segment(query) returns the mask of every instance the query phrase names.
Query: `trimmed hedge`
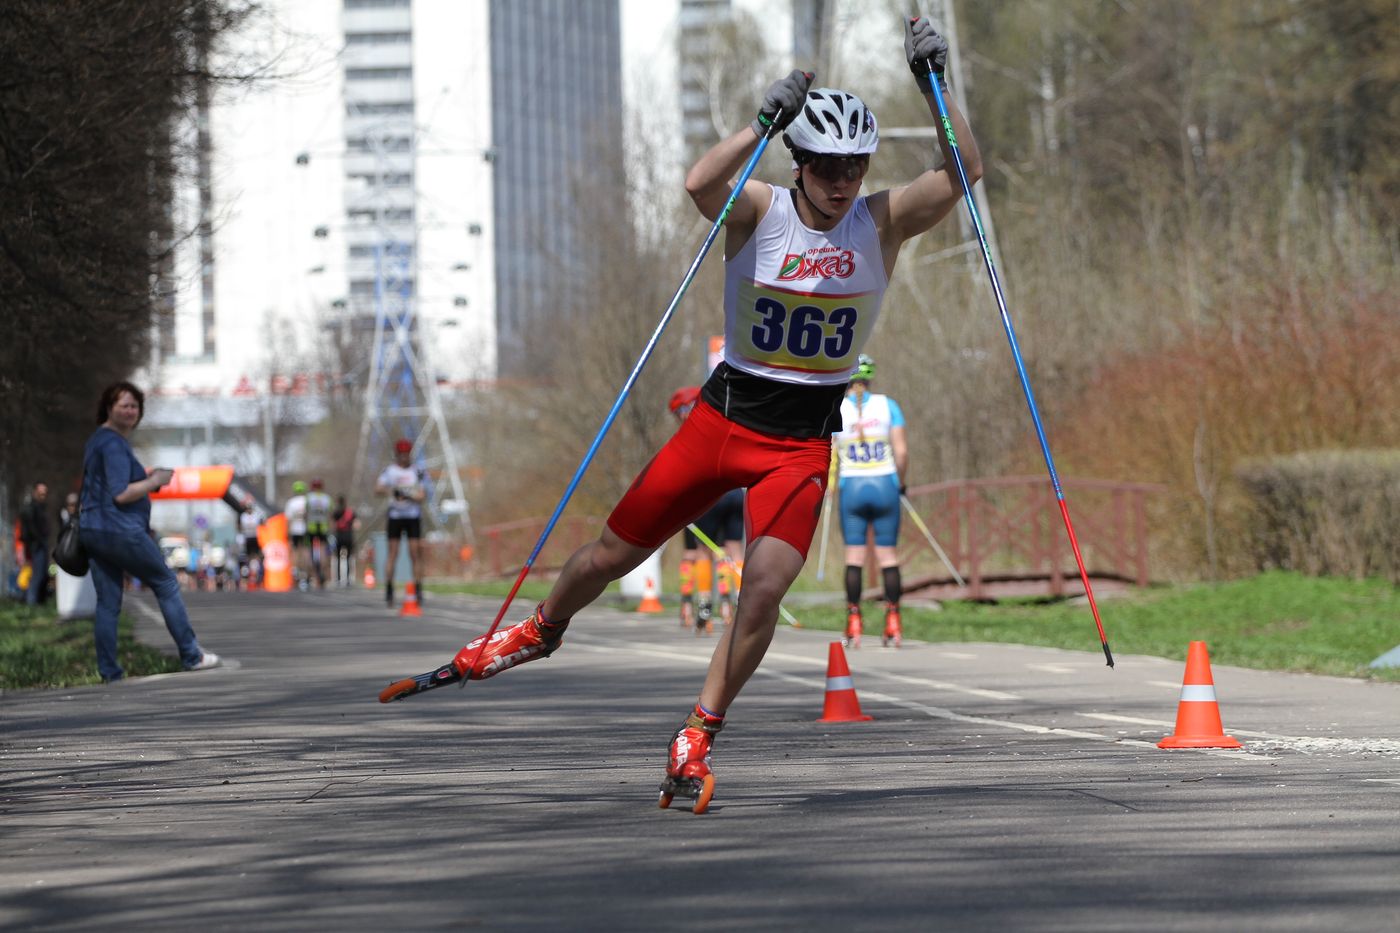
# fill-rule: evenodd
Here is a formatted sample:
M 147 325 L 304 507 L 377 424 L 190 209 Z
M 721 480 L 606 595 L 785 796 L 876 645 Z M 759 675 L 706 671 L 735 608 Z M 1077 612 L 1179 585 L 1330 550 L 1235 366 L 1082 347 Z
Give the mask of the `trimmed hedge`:
M 1316 576 L 1381 577 L 1400 584 L 1400 450 L 1309 451 L 1282 457 L 1246 461 L 1236 469 L 1236 475 L 1253 506 L 1249 532 L 1250 545 L 1260 570 L 1285 569 Z

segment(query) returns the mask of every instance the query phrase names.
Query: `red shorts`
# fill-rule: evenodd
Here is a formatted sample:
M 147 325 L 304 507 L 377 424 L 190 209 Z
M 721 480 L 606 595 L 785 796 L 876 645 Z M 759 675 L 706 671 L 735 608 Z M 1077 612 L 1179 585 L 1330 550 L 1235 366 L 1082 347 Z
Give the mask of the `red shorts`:
M 806 556 L 817 524 L 825 492 L 830 456 L 829 438 L 785 438 L 752 430 L 725 419 L 716 409 L 701 400 L 674 435 L 640 473 L 608 519 L 608 527 L 623 540 L 638 547 L 656 548 L 706 511 L 726 492 L 735 488 L 746 488 L 745 531 L 748 542 L 764 535 L 781 539 Z

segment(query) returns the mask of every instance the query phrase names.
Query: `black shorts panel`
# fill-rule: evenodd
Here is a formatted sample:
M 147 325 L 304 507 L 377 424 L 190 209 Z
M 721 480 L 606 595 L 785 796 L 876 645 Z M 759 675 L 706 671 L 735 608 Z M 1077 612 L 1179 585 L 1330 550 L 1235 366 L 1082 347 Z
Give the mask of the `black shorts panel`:
M 397 540 L 405 534 L 411 540 L 417 540 L 421 538 L 421 518 L 387 518 L 387 535 L 390 541 Z
M 722 544 L 728 541 L 744 541 L 744 489 L 734 489 L 726 493 L 708 510 L 695 521 L 696 526 L 717 544 Z

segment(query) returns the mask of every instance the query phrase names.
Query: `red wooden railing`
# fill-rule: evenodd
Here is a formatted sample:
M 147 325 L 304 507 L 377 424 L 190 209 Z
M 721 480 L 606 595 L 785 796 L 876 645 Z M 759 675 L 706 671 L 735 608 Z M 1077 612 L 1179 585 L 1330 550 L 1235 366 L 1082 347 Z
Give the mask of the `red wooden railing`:
M 908 498 L 967 583 L 965 597 L 979 600 L 992 595 L 992 584 L 1014 580 L 1043 583 L 1045 592 L 1056 597 L 1083 590 L 1054 491 L 1047 477 L 1040 476 L 1009 477 L 942 482 L 909 488 Z M 1062 485 L 1089 576 L 1146 586 L 1149 580 L 1146 496 L 1165 490 L 1162 485 L 1062 478 Z M 919 566 L 930 572 L 924 585 L 954 582 L 925 539 L 907 518 L 901 529 L 901 556 L 906 567 Z

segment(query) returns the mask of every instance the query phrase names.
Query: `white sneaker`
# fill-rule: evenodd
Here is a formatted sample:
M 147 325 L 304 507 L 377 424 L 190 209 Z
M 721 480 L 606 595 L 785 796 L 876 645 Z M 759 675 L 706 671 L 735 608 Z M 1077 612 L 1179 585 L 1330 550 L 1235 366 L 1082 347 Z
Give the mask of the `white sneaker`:
M 191 671 L 204 670 L 215 668 L 221 666 L 221 659 L 217 654 L 208 651 L 204 651 L 200 661 L 194 666 L 186 669 Z

